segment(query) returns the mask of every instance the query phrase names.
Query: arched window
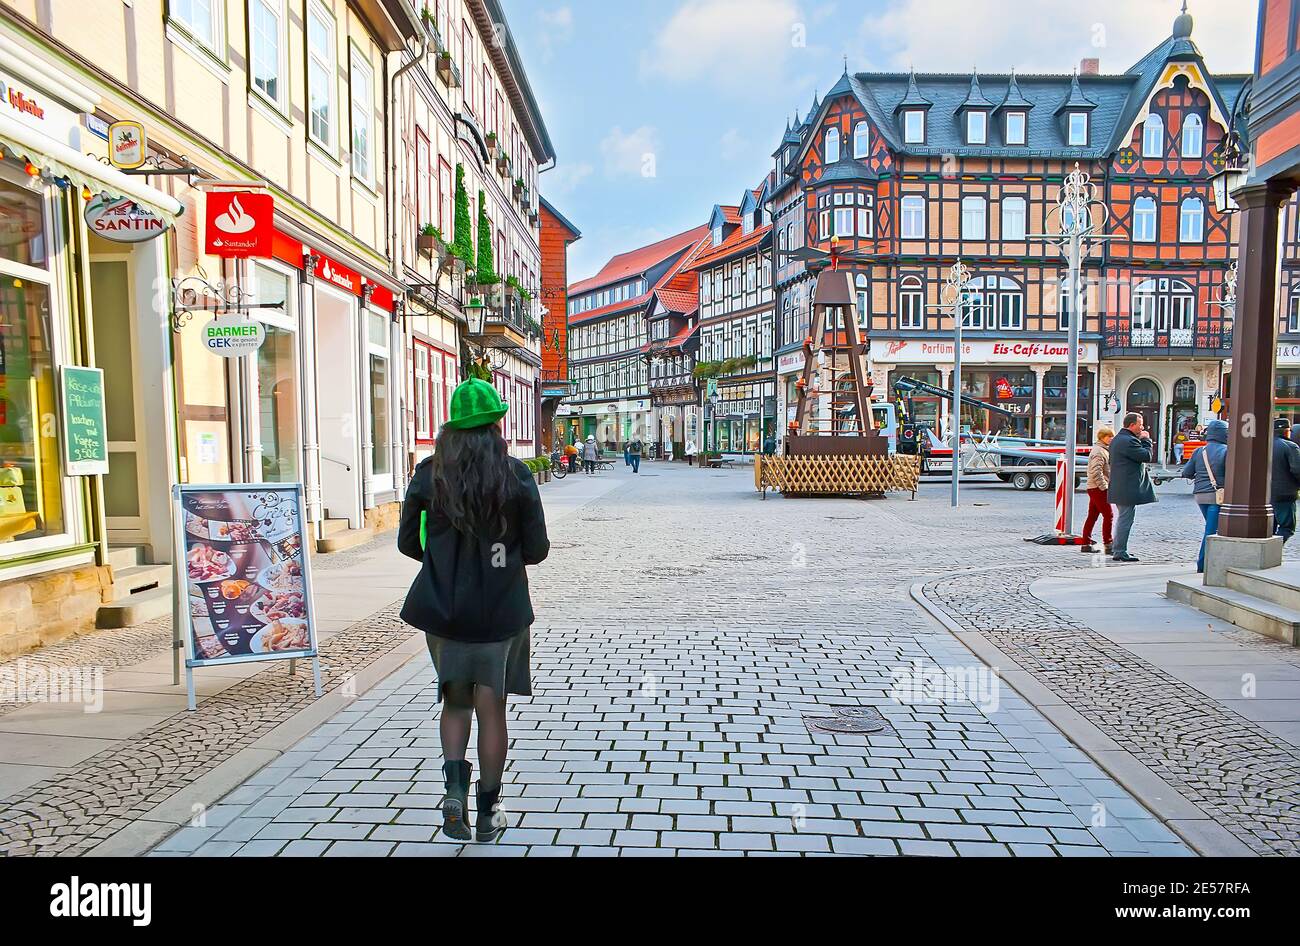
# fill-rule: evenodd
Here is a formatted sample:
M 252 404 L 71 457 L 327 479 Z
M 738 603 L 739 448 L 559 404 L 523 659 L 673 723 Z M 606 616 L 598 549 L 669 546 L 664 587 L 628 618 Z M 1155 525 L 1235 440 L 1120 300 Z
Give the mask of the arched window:
M 1013 279 L 1002 276 L 984 276 L 971 280 L 966 313 L 963 323 L 964 328 L 1007 329 L 1022 329 L 1024 317 L 1024 291 L 1022 286 Z
M 1204 130 L 1201 118 L 1194 113 L 1185 117 L 1182 129 L 1182 143 L 1181 150 L 1183 158 L 1200 158 L 1203 153 Z
M 1133 233 L 1132 237 L 1135 242 L 1154 242 L 1157 234 L 1157 206 L 1154 198 L 1147 196 L 1140 196 L 1134 201 L 1133 218 Z
M 868 323 L 869 302 L 868 297 L 868 277 L 864 274 L 860 273 L 855 277 L 856 299 L 859 319 L 861 326 L 866 327 Z
M 826 164 L 837 163 L 840 159 L 840 133 L 838 129 L 833 127 L 828 129 L 825 135 L 825 153 L 824 160 Z
M 869 156 L 870 142 L 869 127 L 866 121 L 858 121 L 854 127 L 853 140 L 853 149 L 854 157 L 858 159 L 864 159 Z
M 899 298 L 898 302 L 899 328 L 904 329 L 924 329 L 924 294 L 922 280 L 916 276 L 906 276 L 899 282 Z
M 1167 345 L 1185 347 L 1193 345 L 1196 299 L 1194 289 L 1184 280 L 1168 277 L 1143 279 L 1135 284 L 1132 292 L 1131 345 L 1149 346 L 1157 344 L 1157 336 L 1167 336 Z
M 1198 197 L 1187 197 L 1181 202 L 1179 221 L 1179 236 L 1180 242 L 1189 243 L 1198 243 L 1204 240 L 1204 218 L 1205 208 L 1203 200 Z
M 1196 384 L 1194 380 L 1188 377 L 1184 377 L 1175 382 L 1173 389 L 1173 402 L 1180 404 L 1195 404 L 1197 399 L 1196 396 Z
M 1147 158 L 1164 158 L 1164 126 L 1162 118 L 1156 114 L 1149 114 L 1144 123 L 1142 139 L 1142 157 Z

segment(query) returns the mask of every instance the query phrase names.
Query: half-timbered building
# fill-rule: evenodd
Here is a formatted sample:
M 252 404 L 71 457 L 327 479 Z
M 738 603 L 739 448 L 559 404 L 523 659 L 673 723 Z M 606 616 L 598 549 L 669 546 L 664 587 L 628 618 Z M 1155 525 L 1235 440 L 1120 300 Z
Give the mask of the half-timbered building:
M 648 342 L 646 313 L 656 291 L 675 275 L 679 264 L 707 233 L 703 225 L 647 246 L 614 256 L 594 277 L 569 285 L 568 298 L 570 380 L 576 382 L 576 390 L 557 415 L 557 424 L 564 428 L 566 442 L 594 435 L 603 447 L 613 450 L 626 443 L 633 435 L 646 439 L 652 419 L 648 381 L 648 363 L 643 350 Z
M 962 258 L 975 274 L 963 320 L 963 391 L 1002 404 L 1013 416 L 965 408 L 960 423 L 973 429 L 1058 439 L 1064 437 L 1070 293 L 1062 254 L 1042 235 L 1061 231 L 1057 203 L 1063 177 L 1077 166 L 1091 176 L 1106 207 L 1105 240 L 1084 259 L 1079 353 L 1081 437 L 1089 437 L 1097 419 L 1113 422 L 1127 409 L 1144 413 L 1165 457 L 1173 457 L 1182 438 L 1209 416 L 1212 399 L 1223 394 L 1231 347 L 1231 309 L 1223 297 L 1235 246 L 1231 215 L 1216 213 L 1210 187 L 1230 109 L 1245 77 L 1211 75 L 1191 37 L 1191 17 L 1179 16 L 1169 37 L 1122 74 L 1100 74 L 1096 60 L 1085 60 L 1074 73 L 1055 75 L 844 74 L 806 121 L 791 126 L 778 150 L 769 203 L 775 227 L 777 362 L 787 413 L 808 327 L 808 275 L 798 249 L 837 250 L 848 258 L 870 347 L 875 397 L 892 397 L 893 382 L 903 374 L 948 387 L 953 367 L 953 311 L 944 307 L 944 279 L 953 261 Z M 917 401 L 922 421 L 947 429 L 947 404 Z M 1300 291 L 1287 327 L 1300 342 Z M 1295 219 L 1292 211 L 1289 257 L 1295 259 Z

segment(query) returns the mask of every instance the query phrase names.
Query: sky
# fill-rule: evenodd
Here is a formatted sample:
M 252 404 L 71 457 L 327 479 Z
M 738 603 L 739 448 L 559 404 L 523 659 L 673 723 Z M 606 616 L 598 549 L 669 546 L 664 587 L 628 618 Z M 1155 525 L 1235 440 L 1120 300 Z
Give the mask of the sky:
M 1099 57 L 1102 72 L 1121 73 L 1169 35 L 1181 0 L 524 0 L 503 0 L 504 9 L 559 158 L 556 168 L 541 175 L 541 193 L 584 233 L 569 250 L 570 281 L 593 275 L 612 256 L 707 222 L 714 204 L 734 204 L 767 173 L 789 118 L 806 115 L 815 93 L 824 93 L 838 81 L 846 60 L 851 71 L 1008 72 L 1069 73 L 1082 58 Z M 1195 24 L 1192 36 L 1212 72 L 1251 72 L 1256 24 L 1252 0 L 1188 0 Z

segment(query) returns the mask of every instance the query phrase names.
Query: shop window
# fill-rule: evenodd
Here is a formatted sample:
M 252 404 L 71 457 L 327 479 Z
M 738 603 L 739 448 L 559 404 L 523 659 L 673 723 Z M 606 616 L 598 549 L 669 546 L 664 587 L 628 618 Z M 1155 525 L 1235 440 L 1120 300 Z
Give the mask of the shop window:
M 1063 368 L 1055 368 L 1044 375 L 1043 404 L 1043 430 L 1042 435 L 1045 439 L 1062 441 L 1066 440 L 1067 424 L 1067 394 L 1068 372 Z M 1084 444 L 1091 442 L 1092 410 L 1095 379 L 1092 370 L 1080 369 L 1078 376 L 1078 428 L 1076 435 L 1079 443 Z
M 257 309 L 255 313 L 266 329 L 266 340 L 256 354 L 257 390 L 257 417 L 262 456 L 261 473 L 264 482 L 275 483 L 299 482 L 300 456 L 299 415 L 299 362 L 291 296 L 293 281 L 287 274 L 264 265 L 257 265 L 255 271 Z

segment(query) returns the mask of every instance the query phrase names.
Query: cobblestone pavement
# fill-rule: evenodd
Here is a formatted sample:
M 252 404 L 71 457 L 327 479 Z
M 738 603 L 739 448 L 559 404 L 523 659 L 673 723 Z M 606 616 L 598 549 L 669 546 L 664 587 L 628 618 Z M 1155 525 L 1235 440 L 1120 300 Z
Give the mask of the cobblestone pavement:
M 927 486 L 919 501 L 759 500 L 749 470 L 712 473 L 648 463 L 653 476 L 629 482 L 552 528 L 553 556 L 532 577 L 539 621 L 533 630 L 534 697 L 511 700 L 512 748 L 504 799 L 513 825 L 497 846 L 462 845 L 442 839 L 437 828 L 442 790 L 433 675 L 417 658 L 209 810 L 206 826 L 183 828 L 158 847 L 157 855 L 290 855 L 931 854 L 1070 855 L 1189 854 L 1187 847 L 1014 692 L 989 688 L 977 660 L 909 600 L 912 582 L 965 567 L 996 566 L 1009 576 L 1042 566 L 1060 570 L 1070 552 L 1027 544 L 1051 519 L 1051 497 L 992 488 L 967 490 L 963 510 L 951 512 L 943 486 Z M 1132 547 L 1147 560 L 1186 560 L 1199 538 L 1199 515 L 1175 486 L 1167 502 L 1142 520 Z M 877 709 L 889 727 L 874 734 L 813 731 L 806 717 L 842 717 L 848 707 Z M 931 689 L 900 701 L 895 684 L 919 679 Z
M 1300 854 L 1300 753 L 1295 746 L 1132 654 L 1129 650 L 1035 598 L 1029 587 L 1046 570 L 1031 568 L 956 576 L 927 583 L 923 593 L 965 629 L 980 632 L 1108 736 L 1167 781 L 1257 853 L 1281 855 Z M 1256 637 L 1253 642 L 1259 647 L 1294 652 L 1293 648 Z

